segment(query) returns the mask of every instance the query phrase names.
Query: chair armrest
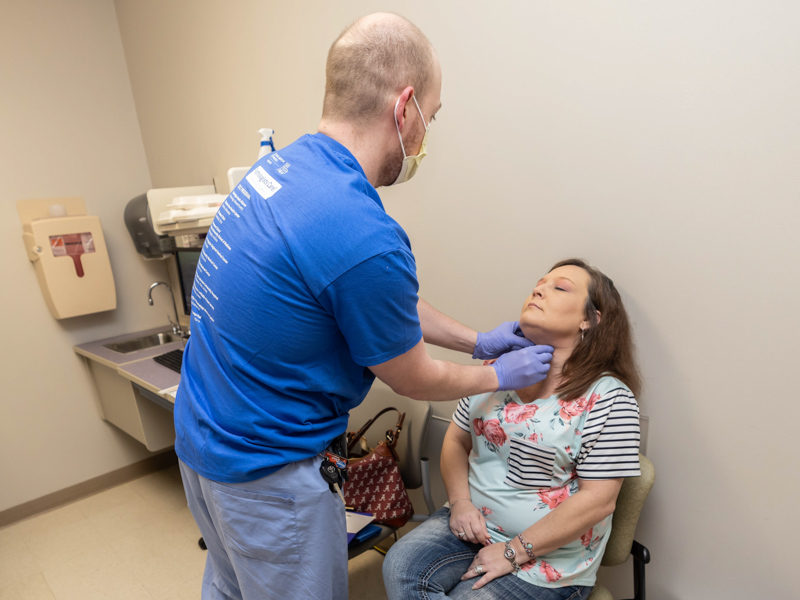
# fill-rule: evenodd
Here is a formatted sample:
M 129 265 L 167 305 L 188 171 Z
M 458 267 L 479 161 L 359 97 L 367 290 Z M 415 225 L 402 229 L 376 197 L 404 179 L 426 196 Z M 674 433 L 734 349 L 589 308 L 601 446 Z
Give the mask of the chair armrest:
M 423 456 L 420 460 L 420 476 L 422 483 L 423 498 L 425 502 L 428 513 L 427 515 L 415 514 L 409 519 L 414 522 L 421 522 L 426 520 L 436 511 L 436 507 L 433 501 L 431 490 L 429 468 L 429 459 Z
M 420 466 L 424 501 L 428 510 L 428 514 L 431 515 L 436 511 L 436 508 L 432 498 L 429 468 L 429 459 L 426 457 L 421 457 L 420 462 Z
M 632 546 L 631 553 L 634 557 L 635 560 L 639 560 L 644 564 L 648 564 L 650 561 L 650 553 L 648 549 L 643 545 L 634 540 Z

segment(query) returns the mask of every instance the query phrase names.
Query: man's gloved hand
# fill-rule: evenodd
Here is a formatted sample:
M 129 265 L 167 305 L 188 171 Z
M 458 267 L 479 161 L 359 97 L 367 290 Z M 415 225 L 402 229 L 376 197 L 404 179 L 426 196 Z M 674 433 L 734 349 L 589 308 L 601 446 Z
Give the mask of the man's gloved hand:
M 476 359 L 489 359 L 496 358 L 507 352 L 519 349 L 533 346 L 535 344 L 524 337 L 519 326 L 518 321 L 509 321 L 503 323 L 491 331 L 484 333 L 478 332 L 476 345 L 472 357 Z
M 536 384 L 545 379 L 550 367 L 549 363 L 552 359 L 553 346 L 537 345 L 507 353 L 502 355 L 491 365 L 496 371 L 499 384 L 498 391 L 517 390 Z

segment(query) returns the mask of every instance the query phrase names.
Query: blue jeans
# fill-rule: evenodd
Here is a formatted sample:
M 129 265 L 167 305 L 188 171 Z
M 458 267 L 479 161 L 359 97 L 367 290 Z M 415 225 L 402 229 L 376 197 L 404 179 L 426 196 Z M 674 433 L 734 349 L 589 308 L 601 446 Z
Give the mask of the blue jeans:
M 450 510 L 442 507 L 427 520 L 392 546 L 385 559 L 383 566 L 384 581 L 389 600 L 467 599 L 472 600 L 499 600 L 520 599 L 543 600 L 575 600 L 588 598 L 593 587 L 583 586 L 570 586 L 559 588 L 548 588 L 537 586 L 510 574 L 493 580 L 478 590 L 471 590 L 478 578 L 464 581 L 460 579 L 467 570 L 481 546 L 460 540 L 454 536 L 449 527 Z
M 292 598 L 346 600 L 348 596 L 347 543 L 344 506 L 339 496 L 331 492 L 319 473 L 320 457 L 289 464 L 269 476 L 250 482 L 234 484 L 214 482 L 201 476 L 181 461 L 180 468 L 189 507 L 198 525 L 208 549 L 201 600 L 256 600 Z

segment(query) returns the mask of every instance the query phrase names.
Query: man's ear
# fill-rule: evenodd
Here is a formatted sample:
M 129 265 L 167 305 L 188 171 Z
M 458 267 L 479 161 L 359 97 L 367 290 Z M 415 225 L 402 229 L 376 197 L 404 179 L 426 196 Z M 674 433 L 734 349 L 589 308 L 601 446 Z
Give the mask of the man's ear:
M 415 92 L 413 87 L 407 86 L 401 93 L 394 108 L 394 117 L 396 120 L 397 126 L 401 133 L 403 132 L 404 124 L 407 116 L 406 113 L 406 106 L 413 96 Z

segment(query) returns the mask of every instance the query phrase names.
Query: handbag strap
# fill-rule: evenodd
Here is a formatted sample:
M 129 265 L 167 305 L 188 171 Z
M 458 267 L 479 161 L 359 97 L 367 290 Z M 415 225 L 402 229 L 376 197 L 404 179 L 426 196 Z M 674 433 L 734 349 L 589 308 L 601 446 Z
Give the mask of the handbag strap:
M 396 407 L 389 407 L 382 410 L 366 423 L 351 437 L 348 434 L 348 455 L 352 450 L 358 441 L 377 420 L 381 416 L 387 412 L 394 411 L 398 413 L 398 420 L 394 430 L 387 430 L 386 435 L 386 439 L 390 448 L 394 449 L 398 439 L 406 414 L 401 412 Z

